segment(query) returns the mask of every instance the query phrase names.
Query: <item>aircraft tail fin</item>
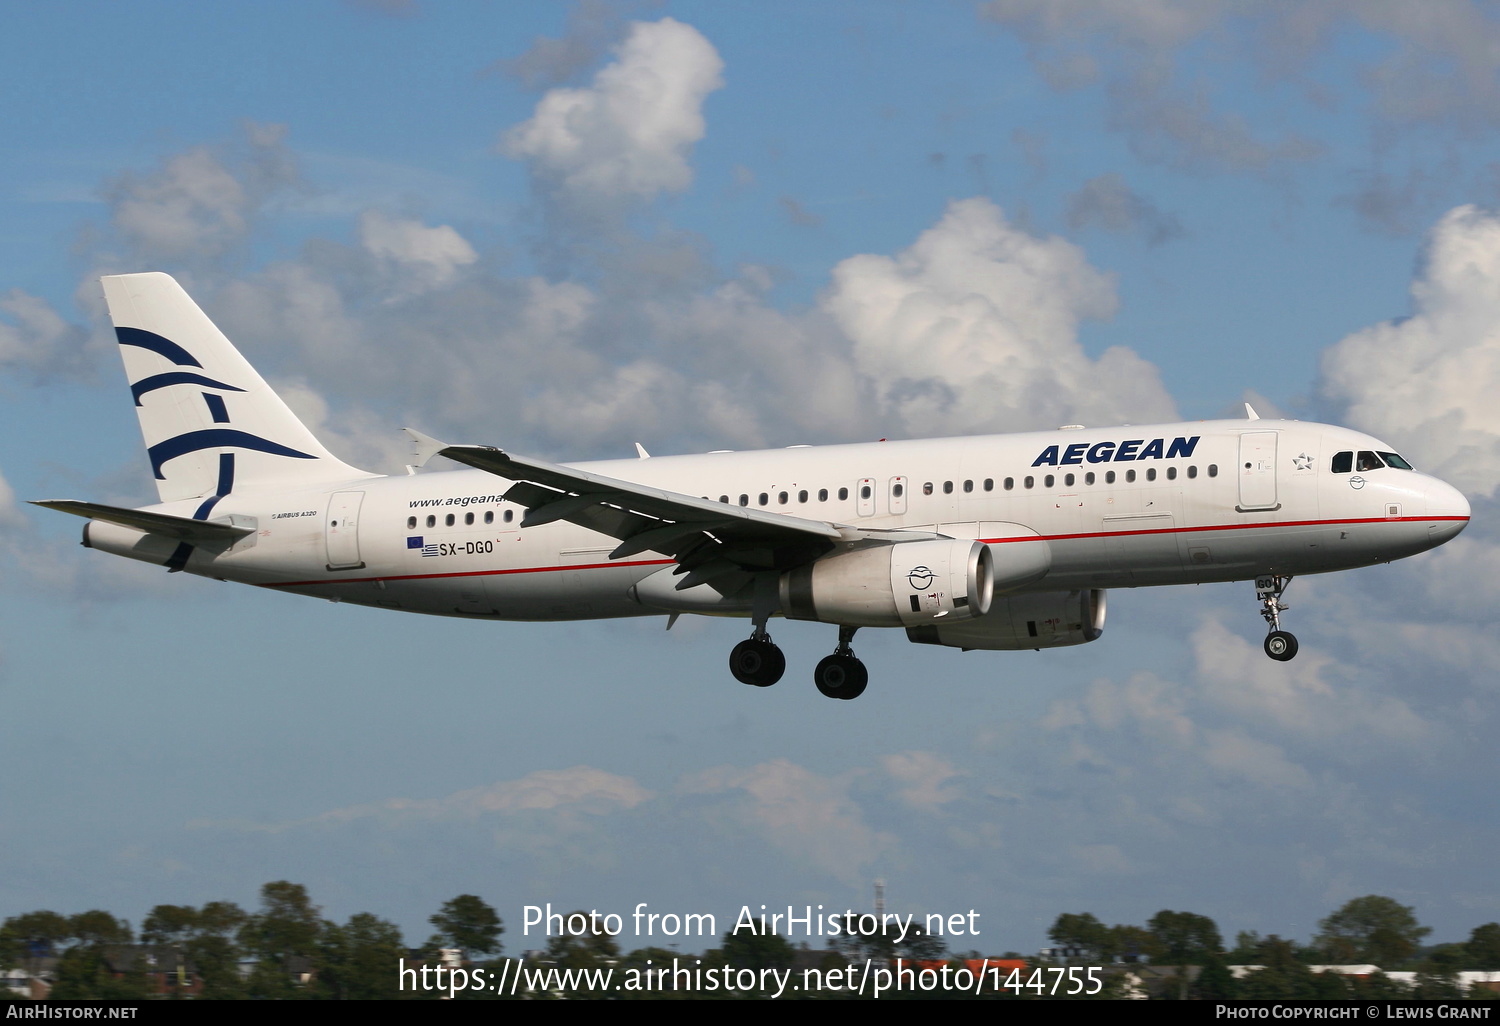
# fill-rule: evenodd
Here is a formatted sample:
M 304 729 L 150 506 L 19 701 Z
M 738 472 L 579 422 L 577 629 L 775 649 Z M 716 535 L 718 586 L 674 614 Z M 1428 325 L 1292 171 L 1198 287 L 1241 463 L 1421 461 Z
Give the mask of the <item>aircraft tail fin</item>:
M 160 497 L 163 502 L 199 497 L 214 501 L 238 487 L 295 488 L 371 476 L 333 457 L 170 275 L 155 272 L 103 277 L 102 282 Z

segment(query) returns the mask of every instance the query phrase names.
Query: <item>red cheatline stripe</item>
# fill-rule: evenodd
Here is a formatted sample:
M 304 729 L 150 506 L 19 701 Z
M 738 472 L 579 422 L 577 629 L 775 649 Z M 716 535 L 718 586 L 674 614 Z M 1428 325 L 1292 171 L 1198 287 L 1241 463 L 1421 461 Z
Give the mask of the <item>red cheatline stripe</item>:
M 1460 516 L 1431 516 L 1271 522 L 1149 529 L 1113 532 L 1087 532 L 1083 533 L 980 539 L 988 544 L 1016 543 L 1040 540 L 1071 540 L 1142 535 L 1188 533 L 1253 529 L 1376 523 L 1415 522 L 1467 522 L 1471 518 Z M 370 583 L 384 581 L 417 580 L 557 572 L 619 567 L 672 565 L 675 561 L 669 560 L 644 560 L 471 571 L 361 578 L 335 577 L 318 580 L 266 583 L 263 587 L 283 588 L 329 584 Z
M 387 581 L 414 580 L 554 572 L 619 567 L 673 565 L 675 560 L 658 560 L 621 561 L 602 563 L 562 565 L 491 570 L 355 578 L 331 577 L 326 579 L 268 583 L 260 585 L 266 587 L 293 587 L 329 584 L 364 583 Z
M 1459 516 L 1431 516 L 1427 517 L 1384 517 L 1349 519 L 1268 522 L 1146 529 L 1110 532 L 1085 532 L 1081 533 L 980 539 L 989 544 L 1013 543 L 1040 540 L 1068 540 L 1160 534 L 1195 533 L 1254 529 L 1408 522 L 1468 522 L 1471 517 Z M 1146 517 L 1152 514 L 1141 514 Z

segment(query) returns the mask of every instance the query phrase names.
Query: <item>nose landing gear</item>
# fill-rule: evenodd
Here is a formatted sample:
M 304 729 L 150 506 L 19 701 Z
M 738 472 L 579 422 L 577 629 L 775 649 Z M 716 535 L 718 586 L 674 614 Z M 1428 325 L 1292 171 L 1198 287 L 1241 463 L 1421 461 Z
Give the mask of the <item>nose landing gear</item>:
M 1280 629 L 1279 614 L 1290 607 L 1280 602 L 1280 598 L 1291 581 L 1291 577 L 1272 576 L 1256 578 L 1256 594 L 1262 605 L 1261 614 L 1268 624 L 1269 632 L 1264 642 L 1264 652 L 1271 658 L 1278 661 L 1290 661 L 1298 652 L 1298 642 L 1294 635 Z
M 839 627 L 839 643 L 834 654 L 828 656 L 819 662 L 814 673 L 814 682 L 820 693 L 827 697 L 844 700 L 854 699 L 863 693 L 868 683 L 868 673 L 863 663 L 854 656 L 850 643 L 858 627 Z

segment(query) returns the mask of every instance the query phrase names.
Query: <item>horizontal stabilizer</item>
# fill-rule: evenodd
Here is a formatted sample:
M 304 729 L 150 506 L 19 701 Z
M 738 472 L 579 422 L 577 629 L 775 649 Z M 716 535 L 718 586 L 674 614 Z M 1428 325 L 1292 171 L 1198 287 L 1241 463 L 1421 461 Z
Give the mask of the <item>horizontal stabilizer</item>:
M 98 520 L 185 542 L 202 545 L 229 545 L 254 532 L 254 528 L 233 526 L 227 523 L 203 521 L 177 516 L 74 500 L 41 500 L 32 504 L 94 520 Z

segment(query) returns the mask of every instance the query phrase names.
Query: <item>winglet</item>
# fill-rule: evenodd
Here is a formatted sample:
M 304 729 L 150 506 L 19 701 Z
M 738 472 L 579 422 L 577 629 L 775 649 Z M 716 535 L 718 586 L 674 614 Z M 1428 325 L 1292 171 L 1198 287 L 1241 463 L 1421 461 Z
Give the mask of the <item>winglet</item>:
M 1253 421 L 1260 420 L 1259 416 L 1252 406 L 1247 401 L 1244 406 L 1248 420 Z
M 634 445 L 639 459 L 646 459 L 650 458 L 650 455 L 640 442 L 635 442 Z
M 435 455 L 447 448 L 448 444 L 409 427 L 403 427 L 402 430 L 413 442 L 412 456 L 414 461 L 412 465 L 416 467 L 423 467 Z

